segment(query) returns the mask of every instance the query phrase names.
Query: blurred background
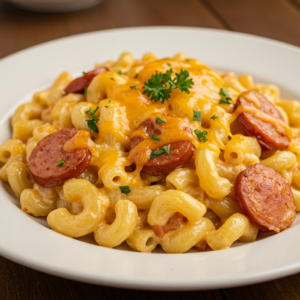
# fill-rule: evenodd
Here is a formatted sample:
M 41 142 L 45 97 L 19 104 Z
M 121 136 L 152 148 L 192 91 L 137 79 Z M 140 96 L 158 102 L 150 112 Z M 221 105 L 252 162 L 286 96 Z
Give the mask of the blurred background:
M 85 0 L 14 0 L 8 1 L 0 0 L 0 58 L 32 46 L 55 39 L 77 34 L 100 30 L 126 27 L 167 25 L 188 26 L 219 29 L 247 33 L 270 38 L 300 46 L 300 0 L 148 0 Z M 99 299 L 145 299 L 168 300 L 185 299 L 189 300 L 200 299 L 235 300 L 293 299 L 300 299 L 300 274 L 269 282 L 245 287 L 223 290 L 179 293 L 171 293 L 123 290 L 79 283 L 38 272 L 9 261 L 0 257 L 0 299 Z M 36 12 L 19 8 L 11 3 L 31 4 L 31 10 L 39 2 L 45 4 L 40 10 L 72 10 L 68 12 Z M 51 4 L 51 8 L 44 6 L 47 2 Z M 220 45 L 220 51 L 227 45 Z M 180 38 L 177 43 L 185 43 Z M 69 2 L 70 6 L 61 4 Z M 75 6 L 70 2 L 78 2 Z M 25 74 L 27 70 L 19 70 Z M 87 4 L 79 4 L 83 1 Z
M 77 34 L 99 30 L 125 27 L 163 25 L 169 25 L 190 26 L 221 29 L 253 34 L 278 40 L 300 46 L 300 0 L 153 0 L 149 1 L 137 0 L 89 0 L 10 0 L 16 3 L 31 3 L 33 7 L 37 3 L 47 3 L 52 2 L 50 9 L 68 9 L 68 1 L 70 10 L 80 8 L 80 5 L 72 5 L 73 2 L 87 2 L 87 6 L 102 2 L 92 7 L 80 10 L 62 13 L 41 13 L 19 9 L 8 1 L 0 0 L 0 58 L 28 47 L 51 40 Z M 61 7 L 62 3 L 66 3 L 66 7 Z

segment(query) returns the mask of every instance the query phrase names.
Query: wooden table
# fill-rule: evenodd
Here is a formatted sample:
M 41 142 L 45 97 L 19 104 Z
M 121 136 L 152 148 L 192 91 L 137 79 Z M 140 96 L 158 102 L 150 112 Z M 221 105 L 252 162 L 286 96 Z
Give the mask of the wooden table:
M 163 0 L 152 0 L 148 1 L 136 0 L 108 0 L 96 7 L 82 11 L 62 14 L 41 14 L 19 10 L 0 0 L 0 58 L 28 47 L 51 40 L 75 34 L 104 29 L 137 26 L 162 25 L 175 25 L 214 28 L 253 34 L 278 40 L 300 46 L 300 0 Z M 300 274 L 269 282 L 245 287 L 210 291 L 188 292 L 151 292 L 116 289 L 80 283 L 48 275 L 27 268 L 0 257 L 0 299 L 91 299 L 95 298 L 108 299 L 142 299 L 148 297 L 159 299 L 241 299 L 245 300 L 250 299 L 300 299 Z

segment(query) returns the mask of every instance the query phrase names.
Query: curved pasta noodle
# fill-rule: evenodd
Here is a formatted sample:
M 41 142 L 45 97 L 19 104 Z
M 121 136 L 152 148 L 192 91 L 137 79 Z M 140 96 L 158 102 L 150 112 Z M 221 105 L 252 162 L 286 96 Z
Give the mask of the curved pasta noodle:
M 58 195 L 55 188 L 45 188 L 35 184 L 34 185 L 33 189 L 26 189 L 21 193 L 20 198 L 21 207 L 24 212 L 31 214 L 37 217 L 46 216 L 52 211 L 56 208 L 56 203 L 58 199 Z
M 165 225 L 171 216 L 178 212 L 184 216 L 191 222 L 195 222 L 199 220 L 206 212 L 206 207 L 201 203 L 192 197 L 185 193 L 179 191 L 169 190 L 162 193 L 155 198 L 150 208 L 148 216 L 148 223 L 151 225 Z
M 216 165 L 216 161 L 219 155 L 220 150 L 215 146 L 211 145 L 210 149 L 205 147 L 197 148 L 195 161 L 197 174 L 198 174 L 200 185 L 203 189 L 210 197 L 218 199 L 227 196 L 230 192 L 231 187 L 230 182 L 226 179 L 219 176 Z
M 111 248 L 119 245 L 127 239 L 131 235 L 134 230 L 137 223 L 138 216 L 137 207 L 130 201 L 127 200 L 117 201 L 115 208 L 116 217 L 112 224 L 108 224 L 105 222 L 99 225 L 95 232 L 94 236 L 96 241 L 99 245 Z
M 7 168 L 8 180 L 8 181 L 12 189 L 16 195 L 19 200 L 21 194 L 23 190 L 28 189 L 32 187 L 32 184 L 28 178 L 27 175 L 26 165 L 22 162 L 14 162 Z
M 206 240 L 208 244 L 213 250 L 217 250 L 229 248 L 235 241 L 242 237 L 242 236 L 250 225 L 249 221 L 248 221 L 247 217 L 240 213 L 236 213 L 229 217 L 226 221 L 218 230 L 214 230 L 208 233 Z
M 107 197 L 102 193 L 92 184 L 88 181 L 83 179 L 73 179 L 66 182 L 63 187 L 65 198 L 71 203 L 80 201 L 84 207 L 83 211 L 77 215 L 71 215 L 66 208 L 60 208 L 53 211 L 48 215 L 47 220 L 48 223 L 52 229 L 62 234 L 72 237 L 79 237 L 85 235 L 94 231 L 99 222 L 103 220 L 105 216 L 106 210 L 109 204 Z

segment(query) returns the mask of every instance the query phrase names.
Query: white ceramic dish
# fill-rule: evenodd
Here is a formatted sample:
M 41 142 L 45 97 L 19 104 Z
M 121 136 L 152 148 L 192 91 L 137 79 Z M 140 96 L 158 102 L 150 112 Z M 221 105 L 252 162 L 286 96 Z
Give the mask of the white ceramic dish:
M 224 250 L 212 252 L 177 254 L 170 255 L 162 253 L 147 254 L 116 249 L 109 249 L 65 237 L 52 231 L 45 226 L 45 220 L 28 216 L 19 209 L 18 202 L 6 184 L 0 183 L 0 254 L 8 259 L 40 271 L 67 278 L 90 283 L 119 287 L 158 290 L 189 290 L 212 289 L 237 286 L 261 282 L 289 275 L 300 271 L 300 220 L 299 215 L 291 228 L 279 234 L 251 243 Z M 49 85 L 61 71 L 68 70 L 77 75 L 83 70 L 93 69 L 94 63 L 117 58 L 122 51 L 131 51 L 137 58 L 147 51 L 153 51 L 160 57 L 169 56 L 181 51 L 186 52 L 188 56 L 197 58 L 209 65 L 220 70 L 232 70 L 238 73 L 252 73 L 256 81 L 276 83 L 281 89 L 284 97 L 300 99 L 299 81 L 300 77 L 300 49 L 292 46 L 266 39 L 247 35 L 215 30 L 177 27 L 146 27 L 112 30 L 92 33 L 61 39 L 31 48 L 12 55 L 1 60 L 0 65 L 1 104 L 0 117 L 1 143 L 10 137 L 9 119 L 17 105 L 30 100 L 33 92 Z

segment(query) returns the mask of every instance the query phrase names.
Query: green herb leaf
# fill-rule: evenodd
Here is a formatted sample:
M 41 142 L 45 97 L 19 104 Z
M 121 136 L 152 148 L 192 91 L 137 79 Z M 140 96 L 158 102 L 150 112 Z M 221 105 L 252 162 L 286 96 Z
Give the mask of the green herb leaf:
M 114 78 L 109 78 L 112 80 L 114 80 Z
M 201 122 L 201 111 L 197 111 L 193 110 L 194 115 L 193 116 L 193 121 L 197 121 Z
M 230 100 L 232 100 L 232 99 L 229 94 L 225 89 L 221 88 L 220 92 L 219 93 L 220 95 Z
M 230 100 L 227 99 L 223 97 L 222 96 L 219 102 L 219 104 L 231 104 Z
M 138 87 L 136 86 L 130 86 L 131 89 L 138 89 Z
M 189 76 L 189 72 L 186 70 L 183 71 L 181 68 L 180 73 L 175 73 L 176 78 L 174 81 L 177 87 L 180 91 L 180 92 L 184 92 L 187 94 L 191 93 L 190 92 L 189 89 L 191 89 L 194 84 L 193 79 L 190 79 Z
M 61 166 L 64 165 L 64 161 L 63 163 L 60 159 L 57 164 L 57 166 Z
M 199 131 L 201 130 L 198 129 L 194 130 L 194 131 L 199 141 L 204 143 L 208 140 L 206 136 L 208 133 L 209 132 L 203 131 Z
M 137 78 L 138 76 L 138 74 L 137 74 L 132 78 Z
M 105 106 L 105 108 L 108 108 L 108 106 Z
M 117 73 L 121 75 L 123 75 L 123 73 L 120 69 Z
M 232 99 L 227 91 L 223 88 L 221 88 L 219 93 L 221 97 L 220 102 L 219 100 L 219 104 L 231 104 L 231 102 L 230 102 Z
M 166 123 L 166 120 L 162 119 L 163 118 L 156 117 L 156 122 L 157 124 L 162 123 Z
M 162 148 L 169 156 L 170 154 L 168 147 L 169 146 L 163 146 Z
M 181 93 L 182 91 L 189 95 L 190 91 L 189 90 L 194 84 L 193 80 L 189 78 L 189 73 L 186 69 L 184 72 L 181 68 L 180 72 L 175 74 L 175 78 L 173 80 L 171 76 L 174 71 L 171 69 L 166 71 L 166 73 L 161 73 L 153 74 L 149 80 L 145 82 L 143 87 L 144 91 L 143 94 L 147 94 L 148 97 L 156 102 L 159 101 L 163 104 L 167 100 L 171 97 L 170 95 L 173 89 L 179 89 Z M 167 83 L 168 89 L 166 86 Z
M 170 155 L 170 153 L 168 147 L 169 146 L 163 146 L 162 149 L 160 149 L 153 151 L 150 157 L 150 159 L 151 159 L 161 154 L 166 153 Z
M 160 141 L 160 140 L 156 135 L 152 135 L 152 137 L 151 137 L 153 140 Z
M 171 64 L 169 63 L 166 64 L 169 66 L 171 66 Z
M 82 74 L 84 75 L 88 74 L 87 73 L 83 71 Z
M 107 102 L 111 103 L 112 100 L 111 99 Z
M 95 114 L 99 108 L 98 106 L 94 111 L 90 108 L 90 109 L 86 111 L 86 113 L 91 115 L 92 119 L 93 120 L 86 120 L 90 133 L 93 129 L 94 132 L 98 133 L 98 127 L 96 126 L 96 122 L 99 121 L 99 117 L 98 119 Z
M 215 120 L 218 118 L 219 118 L 219 116 L 213 115 L 213 116 L 209 118 Z
M 121 186 L 119 187 L 121 191 L 121 192 L 127 195 L 132 191 L 130 190 L 129 186 Z
M 84 96 L 87 96 L 88 94 L 88 88 L 86 87 L 84 87 Z
M 156 102 L 159 101 L 163 104 L 164 102 L 170 98 L 171 90 L 166 88 L 165 84 L 162 84 L 163 80 L 163 74 L 161 73 L 157 73 L 159 74 L 152 75 L 148 82 L 144 83 L 143 90 L 144 88 L 144 90 L 143 94 L 147 94 L 148 97 Z

